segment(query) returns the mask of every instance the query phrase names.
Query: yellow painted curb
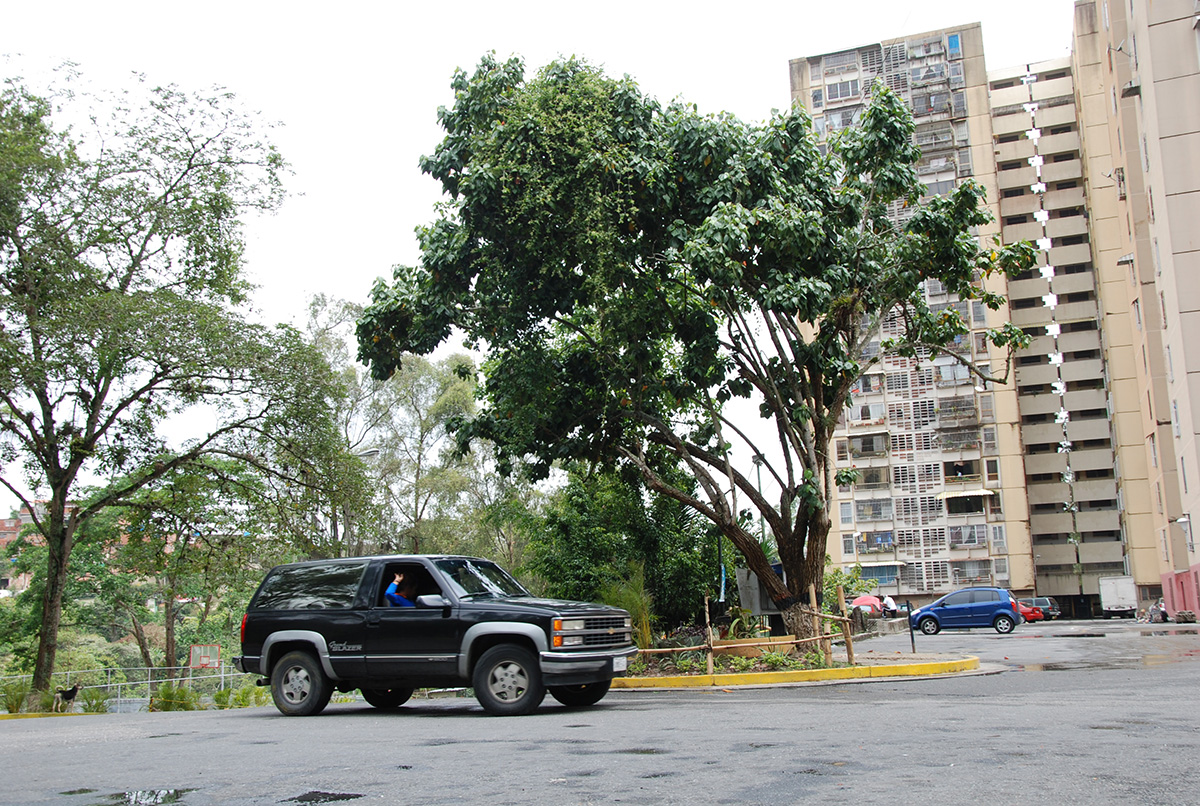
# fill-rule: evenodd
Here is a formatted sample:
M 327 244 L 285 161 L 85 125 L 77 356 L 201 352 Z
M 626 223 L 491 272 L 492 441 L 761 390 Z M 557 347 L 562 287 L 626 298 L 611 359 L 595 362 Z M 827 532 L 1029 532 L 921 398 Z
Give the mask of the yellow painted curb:
M 980 665 L 978 657 L 968 656 L 957 660 L 871 665 L 814 670 L 669 676 L 659 677 L 614 677 L 611 688 L 618 689 L 676 688 L 685 687 L 725 687 L 743 685 L 760 685 L 803 682 L 820 682 L 841 680 L 935 675 L 977 670 Z

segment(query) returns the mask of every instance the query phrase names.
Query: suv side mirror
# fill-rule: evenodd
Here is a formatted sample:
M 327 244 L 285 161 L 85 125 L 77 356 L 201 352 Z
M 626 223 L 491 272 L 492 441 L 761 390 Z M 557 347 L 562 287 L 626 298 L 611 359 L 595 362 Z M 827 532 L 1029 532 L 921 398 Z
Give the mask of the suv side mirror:
M 440 594 L 426 594 L 418 597 L 415 603 L 417 607 L 435 609 L 448 607 L 451 603 Z

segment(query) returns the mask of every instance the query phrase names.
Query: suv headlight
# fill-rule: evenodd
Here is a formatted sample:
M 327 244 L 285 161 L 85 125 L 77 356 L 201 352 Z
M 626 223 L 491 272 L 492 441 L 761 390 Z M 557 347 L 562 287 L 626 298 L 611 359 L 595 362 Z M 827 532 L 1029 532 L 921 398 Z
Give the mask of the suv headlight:
M 580 634 L 572 635 L 568 633 L 581 631 L 585 629 L 585 621 L 581 619 L 569 619 L 555 618 L 552 623 L 553 630 L 552 641 L 552 646 L 556 648 L 575 646 L 580 646 L 584 644 L 584 636 Z

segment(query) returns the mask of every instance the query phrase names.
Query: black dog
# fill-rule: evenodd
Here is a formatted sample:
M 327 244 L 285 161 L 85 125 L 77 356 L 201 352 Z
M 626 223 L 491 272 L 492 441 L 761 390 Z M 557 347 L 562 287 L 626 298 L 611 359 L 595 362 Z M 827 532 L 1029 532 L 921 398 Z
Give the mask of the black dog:
M 56 689 L 53 706 L 53 712 L 66 711 L 72 711 L 74 700 L 80 688 L 80 684 L 76 684 L 69 689 Z

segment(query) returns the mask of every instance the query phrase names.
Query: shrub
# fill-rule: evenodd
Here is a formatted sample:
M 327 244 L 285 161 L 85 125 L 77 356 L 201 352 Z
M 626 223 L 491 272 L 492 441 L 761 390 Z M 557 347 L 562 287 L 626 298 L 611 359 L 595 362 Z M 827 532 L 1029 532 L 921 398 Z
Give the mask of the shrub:
M 804 666 L 801 662 L 785 652 L 764 651 L 758 660 L 763 665 L 769 669 L 774 670 L 793 669 Z
M 757 659 L 749 657 L 735 656 L 722 656 L 724 660 L 733 671 L 738 672 L 748 672 L 755 668 Z
M 97 687 L 83 688 L 80 693 L 80 698 L 83 712 L 92 714 L 99 713 L 107 713 L 109 696 L 106 687 Z
M 17 680 L 5 684 L 0 692 L 7 713 L 19 713 L 25 705 L 31 690 L 29 682 L 25 680 Z
M 158 684 L 157 693 L 151 698 L 149 711 L 190 711 L 199 709 L 199 693 L 182 684 L 175 685 L 166 682 Z

